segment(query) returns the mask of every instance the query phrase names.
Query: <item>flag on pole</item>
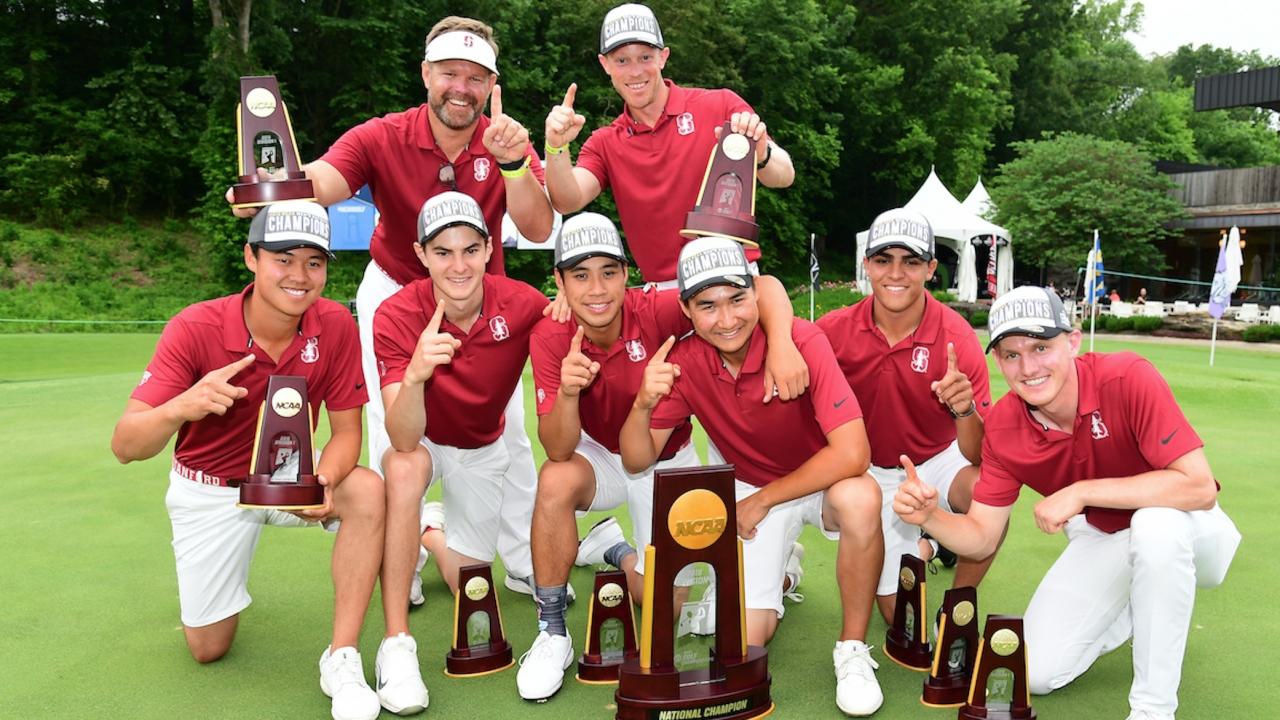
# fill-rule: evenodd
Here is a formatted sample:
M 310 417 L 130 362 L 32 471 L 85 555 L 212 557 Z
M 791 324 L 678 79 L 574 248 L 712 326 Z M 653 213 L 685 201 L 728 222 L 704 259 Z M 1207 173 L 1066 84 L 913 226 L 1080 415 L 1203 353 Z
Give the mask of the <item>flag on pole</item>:
M 1095 229 L 1093 247 L 1090 251 L 1087 259 L 1084 297 L 1086 304 L 1095 304 L 1105 297 L 1104 272 L 1104 266 L 1098 230 Z
M 1239 245 L 1239 229 L 1234 225 L 1229 234 L 1224 240 L 1220 248 L 1210 293 L 1209 312 L 1212 317 L 1219 320 L 1230 305 L 1230 297 L 1237 288 L 1241 278 L 1242 255 Z
M 815 242 L 816 238 L 815 234 L 811 234 L 810 245 L 810 279 L 812 287 L 816 291 L 818 287 L 820 269 L 819 262 L 816 252 Z
M 990 249 L 989 258 L 986 275 L 987 291 L 988 296 L 993 299 L 997 297 L 997 256 L 998 250 L 997 237 L 993 234 L 990 238 Z

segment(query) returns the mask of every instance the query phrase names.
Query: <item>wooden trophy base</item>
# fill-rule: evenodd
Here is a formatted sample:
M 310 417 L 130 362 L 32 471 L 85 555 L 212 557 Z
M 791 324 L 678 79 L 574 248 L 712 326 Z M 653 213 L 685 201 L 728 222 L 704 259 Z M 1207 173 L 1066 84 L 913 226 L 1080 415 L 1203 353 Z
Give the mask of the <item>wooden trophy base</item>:
M 619 670 L 622 664 L 618 662 L 610 663 L 601 662 L 599 657 L 593 657 L 583 654 L 578 660 L 577 680 L 585 684 L 600 685 L 615 685 L 619 683 Z M 628 653 L 624 658 L 623 662 L 638 660 L 638 653 Z
M 233 186 L 233 199 L 232 206 L 236 208 L 257 207 L 287 200 L 316 200 L 312 181 L 306 178 L 305 172 L 287 172 L 287 179 L 275 180 L 264 180 L 255 175 L 240 176 L 240 182 Z
M 966 703 L 969 689 L 969 680 L 965 678 L 938 679 L 930 677 L 925 680 L 920 701 L 925 706 L 938 708 L 959 707 Z
M 1037 716 L 1033 708 L 1018 710 L 996 710 L 972 706 L 965 703 L 959 708 L 957 720 L 1036 720 Z
M 244 508 L 266 508 L 288 510 L 300 510 L 324 507 L 324 486 L 319 484 L 316 475 L 298 475 L 298 482 L 279 483 L 271 482 L 271 475 L 252 475 L 240 484 L 240 489 L 238 506 Z
M 730 215 L 720 215 L 696 210 L 690 212 L 686 217 L 685 228 L 680 231 L 681 235 L 689 238 L 710 235 L 728 237 L 750 248 L 758 248 L 759 227 L 752 216 L 737 217 Z
M 886 634 L 886 639 L 883 649 L 888 658 L 903 667 L 915 671 L 928 672 L 932 666 L 932 649 L 928 644 L 921 645 L 904 638 L 891 627 Z
M 503 641 L 501 647 L 495 649 L 492 644 L 486 649 L 479 650 L 473 649 L 451 650 L 446 656 L 446 664 L 445 675 L 451 677 L 474 677 L 492 674 L 508 669 L 514 665 L 513 651 L 509 643 Z
M 723 679 L 712 681 L 711 669 L 688 671 L 669 670 L 659 671 L 642 669 L 637 660 L 626 660 L 619 669 L 619 687 L 615 694 L 618 720 L 647 720 L 658 716 L 661 711 L 691 711 L 689 717 L 710 718 L 717 720 L 742 720 L 767 716 L 775 709 L 770 694 L 771 677 L 768 671 L 768 658 L 765 649 L 748 645 L 746 658 L 736 663 L 716 663 L 718 670 L 723 670 Z

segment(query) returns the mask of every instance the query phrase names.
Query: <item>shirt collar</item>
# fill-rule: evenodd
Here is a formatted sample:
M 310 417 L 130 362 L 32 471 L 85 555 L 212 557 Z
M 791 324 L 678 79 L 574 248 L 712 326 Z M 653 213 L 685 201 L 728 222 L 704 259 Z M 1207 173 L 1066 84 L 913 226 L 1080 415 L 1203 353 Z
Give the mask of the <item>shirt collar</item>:
M 664 108 L 655 125 L 651 128 L 634 120 L 630 113 L 629 107 L 625 107 L 622 116 L 625 121 L 625 127 L 633 132 L 652 131 L 662 125 L 665 119 L 684 113 L 687 109 L 688 101 L 686 91 L 675 84 L 670 80 L 664 78 L 663 82 L 668 90 L 668 97 Z
M 1091 363 L 1086 360 L 1086 356 L 1073 358 L 1077 377 L 1078 404 L 1077 415 L 1081 417 L 1091 415 L 1100 409 L 1100 400 Z
M 244 305 L 254 288 L 254 283 L 250 282 L 238 295 L 229 298 L 224 307 L 222 323 L 222 332 L 224 347 L 229 351 L 235 353 L 246 353 L 252 349 L 252 339 L 246 324 L 244 313 Z M 322 325 L 314 303 L 303 313 L 298 334 L 309 338 L 320 336 Z
M 420 148 L 434 152 L 439 149 L 431 127 L 430 120 L 431 110 L 429 105 L 424 103 L 421 107 L 420 122 L 413 126 L 417 144 Z M 463 153 L 454 162 L 461 162 L 469 156 L 477 156 L 486 154 L 487 150 L 483 143 L 484 130 L 489 126 L 489 118 L 482 113 L 478 118 L 470 140 Z M 441 149 L 437 154 L 444 156 Z

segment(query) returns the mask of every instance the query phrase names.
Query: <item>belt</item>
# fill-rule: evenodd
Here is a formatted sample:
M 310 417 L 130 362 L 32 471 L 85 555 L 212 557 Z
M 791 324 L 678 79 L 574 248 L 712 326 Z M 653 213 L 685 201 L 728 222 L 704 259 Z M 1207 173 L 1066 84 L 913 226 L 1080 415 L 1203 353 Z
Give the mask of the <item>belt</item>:
M 183 478 L 200 484 L 225 487 L 230 487 L 227 479 L 217 476 L 205 473 L 200 470 L 194 470 L 184 465 L 175 458 L 172 464 L 173 471 Z

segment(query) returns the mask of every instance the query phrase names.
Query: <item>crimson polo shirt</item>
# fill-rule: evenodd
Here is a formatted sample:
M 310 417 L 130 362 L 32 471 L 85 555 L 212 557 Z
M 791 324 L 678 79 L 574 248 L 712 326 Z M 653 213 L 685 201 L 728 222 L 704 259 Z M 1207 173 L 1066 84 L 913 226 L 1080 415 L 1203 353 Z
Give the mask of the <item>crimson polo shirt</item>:
M 356 324 L 347 308 L 331 300 L 320 298 L 303 314 L 298 334 L 276 362 L 254 346 L 244 320 L 243 304 L 254 288 L 251 283 L 241 293 L 190 305 L 168 322 L 153 356 L 131 397 L 156 408 L 188 390 L 207 374 L 255 352 L 256 362 L 229 380 L 232 385 L 247 388 L 247 397 L 235 401 L 225 415 L 211 414 L 194 423 L 184 423 L 178 430 L 174 458 L 189 468 L 223 478 L 245 477 L 249 474 L 258 418 L 270 375 L 292 375 L 305 377 L 312 428 L 317 423 L 321 402 L 332 412 L 361 407 L 368 399 L 360 366 L 360 348 Z
M 725 459 L 735 466 L 736 478 L 760 488 L 792 472 L 827 445 L 826 433 L 863 416 L 858 401 L 840 370 L 826 336 L 813 324 L 797 318 L 793 323 L 792 336 L 810 371 L 810 386 L 800 398 L 787 402 L 774 398 L 766 405 L 763 401 L 763 378 L 767 342 L 762 328 L 757 324 L 753 331 L 745 361 L 736 379 L 730 374 L 717 350 L 695 334 L 675 344 L 667 359 L 682 369 L 671 394 L 661 400 L 651 416 L 651 428 L 672 428 L 695 414 Z
M 427 420 L 426 437 L 436 444 L 464 448 L 478 448 L 496 441 L 504 429 L 503 412 L 522 374 L 529 352 L 529 336 L 548 301 L 540 292 L 525 283 L 492 274 L 483 275 L 482 311 L 468 334 L 445 318 L 439 329 L 462 341 L 449 364 L 437 366 L 425 386 L 424 399 Z M 376 311 L 374 321 L 374 346 L 382 387 L 402 381 L 420 337 L 437 308 L 431 278 L 416 280 L 386 300 Z
M 693 328 L 681 308 L 678 290 L 654 292 L 631 289 L 625 293 L 621 312 L 622 324 L 619 338 L 608 351 L 601 350 L 584 337 L 581 350 L 589 359 L 600 363 L 600 369 L 594 381 L 579 394 L 578 409 L 581 427 L 590 436 L 613 453 L 620 454 L 619 435 L 643 381 L 644 371 L 650 356 L 671 336 L 681 337 Z M 560 323 L 544 317 L 534 329 L 530 342 L 530 352 L 536 386 L 537 412 L 540 417 L 551 412 L 557 400 L 562 362 L 567 355 L 577 326 L 575 322 Z M 659 458 L 671 458 L 689 439 L 692 425 L 685 423 L 676 428 Z
M 626 108 L 610 125 L 595 130 L 581 148 L 576 165 L 593 173 L 603 189 L 613 186 L 613 195 L 632 256 L 646 281 L 675 280 L 679 251 L 688 240 L 680 235 L 688 212 L 695 207 L 715 141 L 715 129 L 737 112 L 752 112 L 752 107 L 731 90 L 684 88 L 664 79 L 670 93 L 662 114 L 652 128 L 634 121 Z M 747 249 L 748 261 L 760 258 L 759 249 Z
M 892 347 L 873 320 L 873 300 L 870 296 L 856 304 L 824 315 L 816 323 L 829 337 L 839 364 L 862 407 L 866 422 L 873 466 L 897 467 L 902 453 L 919 465 L 945 449 L 956 439 L 955 420 L 933 392 L 930 383 L 941 380 L 947 371 L 947 343 L 955 345 L 958 368 L 971 380 L 978 413 L 985 419 L 991 405 L 988 369 L 982 349 L 971 326 L 957 313 L 925 292 L 925 312 L 915 332 Z
M 1127 477 L 1169 466 L 1174 460 L 1204 445 L 1179 408 L 1167 383 L 1149 361 L 1129 351 L 1110 354 L 1090 353 L 1074 359 L 1079 385 L 1078 411 L 1072 434 L 1045 428 L 1031 414 L 1026 403 L 1011 391 L 997 403 L 986 419 L 981 475 L 973 491 L 974 500 L 989 506 L 1012 506 L 1024 484 L 1046 497 L 1074 483 L 1106 478 Z M 1134 510 L 1087 507 L 1083 510 L 1089 523 L 1108 534 L 1128 527 Z
M 449 160 L 434 139 L 428 118 L 431 111 L 427 104 L 404 111 L 371 119 L 346 131 L 320 159 L 335 167 L 343 176 L 352 192 L 368 183 L 381 218 L 371 238 L 370 252 L 373 260 L 394 280 L 402 286 L 427 275 L 411 247 L 417 240 L 417 216 L 425 200 L 453 188 L 439 181 L 440 170 Z M 487 272 L 504 276 L 501 221 L 507 207 L 504 182 L 496 160 L 485 148 L 481 138 L 491 120 L 482 114 L 478 119 L 470 142 L 453 163 L 457 190 L 475 199 L 481 206 L 487 227 L 495 238 Z M 531 144 L 526 150 L 535 176 L 544 183 L 542 166 Z

